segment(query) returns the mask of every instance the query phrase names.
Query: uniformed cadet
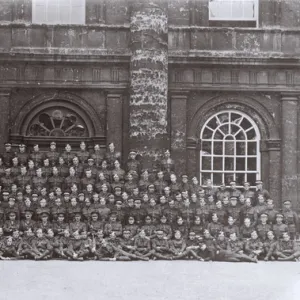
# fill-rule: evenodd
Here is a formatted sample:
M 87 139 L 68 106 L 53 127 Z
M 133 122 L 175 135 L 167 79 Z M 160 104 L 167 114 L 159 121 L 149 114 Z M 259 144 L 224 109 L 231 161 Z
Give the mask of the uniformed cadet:
M 114 143 L 110 142 L 108 146 L 108 149 L 105 154 L 105 160 L 106 160 L 108 165 L 111 170 L 114 168 L 114 162 L 117 160 L 121 161 L 121 153 L 115 150 L 115 146 Z
M 279 213 L 277 213 L 276 218 L 275 224 L 273 226 L 273 231 L 275 236 L 277 240 L 280 240 L 282 237 L 284 232 L 288 232 L 288 226 L 285 224 L 283 222 L 284 217 L 283 214 Z
M 275 208 L 274 210 L 274 201 L 272 199 L 268 199 L 266 202 L 266 210 L 264 211 L 268 216 L 268 223 L 271 225 L 275 224 L 276 218 L 276 216 L 278 212 Z
M 19 188 L 23 191 L 24 191 L 27 184 L 31 185 L 31 177 L 27 174 L 27 170 L 26 166 L 21 166 L 20 171 L 20 173 L 17 177 L 15 181 L 18 187 Z
M 191 250 L 187 250 L 187 245 L 185 239 L 183 239 L 180 231 L 175 231 L 174 233 L 174 237 L 171 241 L 170 239 L 170 250 L 172 254 L 172 259 L 178 260 L 179 259 L 187 258 L 190 255 L 196 254 L 196 257 L 194 256 L 196 258 L 199 260 L 202 260 L 196 253 Z
M 42 152 L 40 152 L 39 146 L 38 144 L 34 144 L 33 146 L 33 150 L 29 156 L 29 159 L 33 161 L 36 168 L 41 167 L 43 158 L 43 156 Z
M 30 206 L 29 208 L 25 208 L 25 219 L 21 220 L 20 223 L 20 228 L 19 228 L 21 232 L 26 232 L 30 229 L 32 232 L 34 231 L 36 227 L 36 223 L 32 218 L 34 211 Z
M 81 261 L 88 257 L 90 253 L 89 249 L 90 245 L 87 240 L 83 239 L 81 235 L 83 234 L 76 230 L 75 230 L 72 235 L 74 236 L 70 240 L 68 251 L 72 256 L 72 259 Z
M 256 190 L 254 198 L 255 201 L 258 199 L 258 194 L 262 193 L 265 199 L 266 200 L 270 198 L 270 196 L 269 192 L 265 189 L 263 187 L 263 181 L 261 180 L 257 180 L 256 183 Z M 256 205 L 256 201 L 255 203 L 254 201 L 254 205 Z
M 265 241 L 267 237 L 267 233 L 271 230 L 272 230 L 272 226 L 269 224 L 268 223 L 268 215 L 266 213 L 262 213 L 260 216 L 260 221 L 258 225 L 256 226 L 256 230 L 261 241 Z
M 73 162 L 73 159 L 75 155 L 72 151 L 71 145 L 70 144 L 66 144 L 65 149 L 65 150 L 61 155 L 61 156 L 63 159 L 67 166 L 71 166 Z
M 104 221 L 102 221 L 99 219 L 99 215 L 98 211 L 95 211 L 91 212 L 91 219 L 89 223 L 88 224 L 88 234 L 92 236 L 94 236 L 99 230 L 103 231 L 104 227 Z
M 4 223 L 3 230 L 6 236 L 7 235 L 12 235 L 13 231 L 15 230 L 19 230 L 20 228 L 20 224 L 18 220 L 17 219 L 17 213 L 13 210 L 9 211 L 8 212 L 8 221 L 7 219 Z
M 32 183 L 33 187 L 36 191 L 40 192 L 43 187 L 47 187 L 47 178 L 43 177 L 42 169 L 41 168 L 37 168 L 36 171 L 36 177 L 35 175 L 32 179 Z
M 1 178 L 0 182 L 3 190 L 5 191 L 9 191 L 12 184 L 13 184 L 15 180 L 16 179 L 11 176 L 11 168 L 6 168 L 5 171 L 5 176 Z
M 10 167 L 11 171 L 11 176 L 15 178 L 20 174 L 20 167 L 18 157 L 13 157 L 12 160 L 11 169 Z
M 297 260 L 300 256 L 300 252 L 296 244 L 296 241 L 291 239 L 289 234 L 288 232 L 284 232 L 281 240 L 278 241 L 277 246 L 277 247 L 274 254 L 278 257 L 278 260 L 285 261 L 290 261 Z
M 109 236 L 113 233 L 118 237 L 122 235 L 123 229 L 121 222 L 117 220 L 117 216 L 115 213 L 111 213 L 109 218 L 109 222 L 107 222 L 104 226 L 104 232 L 105 236 Z
M 230 215 L 228 216 L 227 225 L 224 226 L 224 233 L 227 238 L 229 238 L 231 233 L 235 233 L 238 238 L 239 236 L 239 227 L 235 221 L 235 218 L 234 220 L 233 216 Z
M 104 158 L 104 154 L 103 154 L 99 145 L 100 144 L 96 144 L 95 146 L 94 144 L 94 150 L 91 155 L 91 159 L 92 157 L 94 160 L 95 165 L 99 168 L 100 167 L 102 162 Z
M 243 248 L 244 250 L 244 243 L 238 239 L 235 233 L 234 232 L 230 234 L 230 237 L 228 243 L 228 247 L 227 249 L 230 253 L 236 260 L 238 262 L 252 262 L 257 263 L 257 260 L 245 254 Z
M 256 260 L 264 258 L 263 257 L 264 252 L 263 243 L 259 238 L 256 230 L 251 231 L 251 235 L 250 239 L 247 240 L 245 244 L 245 253 Z
M 135 172 L 140 175 L 142 167 L 140 162 L 141 161 L 137 160 L 137 152 L 132 150 L 129 153 L 129 157 L 126 163 L 126 172 L 134 171 Z
M 149 257 L 151 256 L 153 252 L 151 248 L 151 240 L 149 236 L 148 237 L 144 229 L 141 229 L 136 237 L 135 236 L 134 243 L 135 249 L 135 253 L 140 256 Z
M 32 248 L 35 254 L 35 255 L 34 259 L 37 260 L 49 259 L 50 258 L 51 250 L 52 250 L 51 245 L 47 238 L 44 236 L 44 232 L 42 228 L 38 228 L 36 231 L 36 238 L 33 239 L 32 244 Z
M 253 192 L 250 188 L 251 186 L 249 182 L 244 182 L 244 185 L 242 193 L 243 194 L 245 199 L 248 198 L 250 198 L 252 202 L 253 206 L 254 204 L 254 199 L 255 195 L 254 190 Z
M 60 176 L 64 178 L 68 176 L 69 172 L 69 168 L 67 164 L 66 164 L 64 159 L 61 155 L 58 160 L 58 164 L 57 166 L 59 173 Z
M 10 167 L 12 159 L 14 156 L 14 152 L 13 152 L 11 143 L 6 143 L 4 144 L 5 148 L 5 152 L 3 154 L 3 162 L 6 167 Z
M 19 257 L 18 256 L 16 247 L 13 241 L 13 237 L 11 236 L 9 236 L 1 243 L 0 248 L 0 259 L 3 260 L 15 258 Z
M 288 225 L 288 229 L 290 236 L 290 237 L 292 240 L 297 239 L 295 238 L 299 236 L 299 218 L 296 212 L 292 210 L 291 205 L 291 201 L 289 200 L 285 200 L 283 203 L 284 208 L 283 206 L 282 215 L 283 213 L 285 223 Z
M 152 248 L 153 252 L 152 255 L 153 259 L 157 259 L 172 260 L 172 254 L 171 249 L 170 249 L 168 240 L 166 239 L 165 238 L 164 232 L 161 230 L 157 230 L 156 233 L 156 238 L 155 236 L 152 240 Z
M 54 234 L 60 237 L 64 235 L 65 230 L 68 230 L 69 232 L 69 224 L 65 222 L 65 213 L 62 211 L 57 213 L 57 217 L 53 223 L 53 230 Z
M 57 187 L 62 188 L 65 180 L 63 177 L 59 176 L 59 172 L 57 167 L 55 165 L 52 169 L 52 176 L 48 178 L 48 184 L 50 189 L 55 190 Z
M 271 259 L 271 260 L 275 260 L 274 253 L 276 249 L 277 245 L 277 240 L 276 242 L 275 236 L 272 230 L 267 233 L 267 238 L 264 242 L 264 256 L 265 254 L 264 260 L 267 261 Z
M 80 149 L 76 154 L 77 158 L 78 157 L 81 164 L 86 164 L 87 160 L 90 156 L 90 154 L 88 150 L 87 149 L 86 143 L 83 140 L 80 144 Z
M 240 227 L 240 238 L 243 239 L 247 239 L 251 238 L 251 233 L 253 232 L 254 228 L 253 224 L 251 223 L 251 219 L 248 217 L 247 216 L 244 220 L 244 224 Z

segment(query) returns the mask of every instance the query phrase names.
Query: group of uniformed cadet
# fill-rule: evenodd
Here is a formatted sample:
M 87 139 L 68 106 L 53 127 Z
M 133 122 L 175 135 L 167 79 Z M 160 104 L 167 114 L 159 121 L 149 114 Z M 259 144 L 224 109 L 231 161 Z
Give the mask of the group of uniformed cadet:
M 40 260 L 53 259 L 84 260 L 163 260 L 190 259 L 205 261 L 256 262 L 260 260 L 297 260 L 300 256 L 297 242 L 299 231 L 298 214 L 292 209 L 290 199 L 284 199 L 282 211 L 277 211 L 268 191 L 263 188 L 263 181 L 257 180 L 255 190 L 251 189 L 250 183 L 245 182 L 243 189 L 238 189 L 236 183 L 232 181 L 229 188 L 223 184 L 217 189 L 209 179 L 202 188 L 199 184 L 197 177 L 189 178 L 184 174 L 178 179 L 176 175 L 174 162 L 168 149 L 151 170 L 144 170 L 135 150 L 131 151 L 127 161 L 121 162 L 121 155 L 111 143 L 105 152 L 98 145 L 94 145 L 92 150 L 88 150 L 86 143 L 80 142 L 80 151 L 73 151 L 68 143 L 63 152 L 58 151 L 55 142 L 51 142 L 49 151 L 41 152 L 37 143 L 30 152 L 26 150 L 26 145 L 20 144 L 16 151 L 9 142 L 5 144 L 5 151 L 0 158 L 0 259 L 31 259 Z

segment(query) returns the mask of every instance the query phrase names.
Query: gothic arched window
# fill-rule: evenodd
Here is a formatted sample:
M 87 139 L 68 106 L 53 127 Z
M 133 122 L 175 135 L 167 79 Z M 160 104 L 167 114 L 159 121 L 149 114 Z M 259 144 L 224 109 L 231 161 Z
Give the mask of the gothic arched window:
M 88 136 L 88 131 L 85 123 L 80 116 L 73 111 L 66 108 L 56 108 L 49 108 L 35 116 L 28 127 L 27 136 L 36 137 L 44 137 L 48 136 L 57 137 L 84 137 Z
M 260 133 L 256 124 L 251 118 L 242 112 L 231 110 L 226 110 L 218 113 L 209 118 L 203 127 L 200 134 L 201 141 L 200 162 L 200 184 L 204 184 L 207 179 L 211 179 L 214 185 L 219 186 L 222 182 L 229 186 L 230 180 L 235 180 L 238 185 L 242 185 L 246 181 L 250 182 L 252 186 L 255 184 L 256 179 L 260 178 Z

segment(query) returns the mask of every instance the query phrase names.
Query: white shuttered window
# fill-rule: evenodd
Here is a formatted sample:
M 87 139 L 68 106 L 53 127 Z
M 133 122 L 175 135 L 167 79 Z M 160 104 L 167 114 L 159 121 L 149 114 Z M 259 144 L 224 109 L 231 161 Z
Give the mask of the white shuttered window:
M 258 0 L 210 0 L 209 5 L 209 20 L 212 21 L 258 21 Z
M 39 24 L 85 24 L 85 0 L 33 0 L 32 4 L 32 22 Z

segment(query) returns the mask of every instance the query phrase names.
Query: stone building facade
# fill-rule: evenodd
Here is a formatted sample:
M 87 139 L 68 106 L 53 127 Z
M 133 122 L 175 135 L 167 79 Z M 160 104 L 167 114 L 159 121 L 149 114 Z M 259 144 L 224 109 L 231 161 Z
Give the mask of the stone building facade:
M 77 147 L 78 136 L 90 144 L 99 143 L 104 149 L 109 142 L 113 142 L 126 159 L 129 149 L 136 149 L 142 154 L 146 168 L 159 157 L 164 149 L 170 149 L 179 174 L 197 175 L 202 182 L 211 177 L 216 185 L 236 179 L 240 185 L 245 179 L 254 184 L 255 180 L 261 178 L 279 207 L 283 199 L 291 199 L 295 208 L 300 210 L 300 161 L 299 157 L 300 141 L 299 101 L 300 85 L 299 57 L 300 51 L 300 0 L 253 0 L 257 15 L 256 20 L 216 20 L 211 17 L 211 0 L 84 0 L 84 24 L 46 24 L 35 22 L 33 8 L 40 0 L 0 0 L 0 148 L 8 140 L 16 144 L 22 141 L 29 145 L 38 142 L 47 148 L 50 140 L 56 140 L 61 147 L 67 141 Z

